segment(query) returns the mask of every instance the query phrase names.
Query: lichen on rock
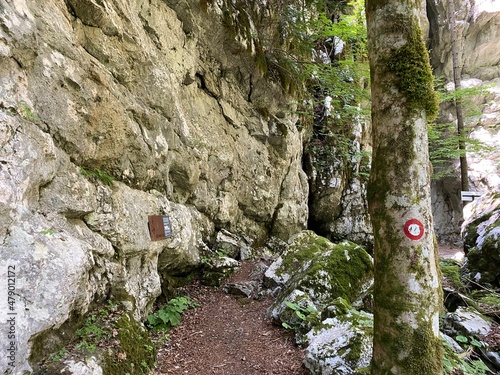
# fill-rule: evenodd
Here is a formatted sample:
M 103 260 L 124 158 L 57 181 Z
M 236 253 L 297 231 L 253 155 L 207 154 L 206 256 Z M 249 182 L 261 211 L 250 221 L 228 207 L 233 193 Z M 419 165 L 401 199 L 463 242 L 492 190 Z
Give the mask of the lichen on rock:
M 359 302 L 368 291 L 373 281 L 373 262 L 370 255 L 361 246 L 348 241 L 335 244 L 311 231 L 303 231 L 291 240 L 289 248 L 276 262 L 276 266 L 271 266 L 265 274 L 268 285 L 275 283 L 281 289 L 279 293 L 275 304 L 280 304 L 292 290 L 300 290 L 308 294 L 314 303 L 319 306 L 325 306 L 338 297 L 343 297 L 350 303 Z
M 464 239 L 464 245 L 466 256 L 464 267 L 467 271 L 471 279 L 480 282 L 493 284 L 496 286 L 500 285 L 500 193 L 497 191 L 493 191 L 468 204 L 469 218 L 462 224 L 462 235 Z
M 361 372 L 355 372 L 368 368 L 370 365 L 372 350 L 373 326 L 373 318 L 371 314 L 351 310 L 346 314 L 324 320 L 317 329 L 313 329 L 306 335 L 309 344 L 306 350 L 304 362 L 305 367 L 309 369 L 312 374 L 326 374 L 347 375 Z

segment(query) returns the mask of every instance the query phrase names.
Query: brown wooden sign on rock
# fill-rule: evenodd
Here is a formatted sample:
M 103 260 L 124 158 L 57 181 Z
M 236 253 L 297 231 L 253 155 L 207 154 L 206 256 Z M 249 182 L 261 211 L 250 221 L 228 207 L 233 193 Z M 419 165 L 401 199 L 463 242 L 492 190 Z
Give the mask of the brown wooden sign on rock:
M 170 220 L 168 216 L 154 215 L 148 215 L 148 224 L 151 240 L 154 241 L 169 238 L 172 236 L 172 232 Z

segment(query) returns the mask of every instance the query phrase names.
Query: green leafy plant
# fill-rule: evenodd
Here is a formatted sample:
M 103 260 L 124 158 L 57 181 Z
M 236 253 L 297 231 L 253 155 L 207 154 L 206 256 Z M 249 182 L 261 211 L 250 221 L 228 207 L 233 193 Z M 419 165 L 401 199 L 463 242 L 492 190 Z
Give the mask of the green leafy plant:
M 75 332 L 75 339 L 77 340 L 76 347 L 81 350 L 87 352 L 93 353 L 96 349 L 98 344 L 102 341 L 109 338 L 111 335 L 111 333 L 103 328 L 100 321 L 99 315 L 103 313 L 97 312 L 88 317 L 85 321 L 82 327 Z
M 55 231 L 51 229 L 47 229 L 47 230 L 40 231 L 39 233 L 43 235 L 52 235 L 56 233 Z
M 453 351 L 447 342 L 443 339 L 443 372 L 447 375 L 455 375 L 459 374 L 468 375 L 488 375 L 492 373 L 486 364 L 480 359 L 474 359 L 473 356 L 474 351 L 470 348 L 465 352 L 461 354 L 458 354 Z M 485 345 L 471 336 L 467 337 L 459 334 L 455 339 L 463 345 L 481 348 Z
M 83 176 L 101 181 L 104 185 L 111 186 L 114 182 L 114 177 L 112 176 L 108 173 L 99 169 L 89 169 L 84 167 L 80 167 L 80 172 Z
M 149 372 L 150 370 L 149 366 L 147 362 L 143 360 L 142 362 L 141 360 L 141 366 L 146 370 Z
M 289 301 L 285 301 L 285 305 L 289 308 L 294 311 L 296 316 L 303 322 L 312 322 L 317 320 L 319 313 L 317 309 L 312 305 L 308 305 L 304 307 L 297 304 Z M 287 329 L 291 329 L 298 330 L 301 324 L 295 325 L 297 326 L 292 326 L 286 322 L 282 322 L 282 326 Z
M 181 323 L 181 314 L 188 309 L 196 307 L 197 303 L 193 301 L 187 296 L 172 298 L 168 303 L 158 310 L 148 315 L 146 325 L 151 329 L 155 331 L 167 331 L 171 328 L 177 326 Z
M 457 335 L 455 338 L 455 340 L 465 346 L 470 346 L 468 345 L 479 348 L 485 347 L 483 343 L 472 336 Z
M 476 139 L 470 138 L 468 134 L 458 135 L 455 123 L 433 123 L 428 125 L 429 153 L 434 172 L 432 178 L 437 179 L 453 175 L 453 168 L 449 167 L 451 162 L 465 155 L 466 152 L 472 152 L 481 155 L 491 152 L 493 148 Z M 459 142 L 463 142 L 466 146 L 466 151 L 458 148 Z
M 62 349 L 61 349 L 56 353 L 51 354 L 49 357 L 49 361 L 53 361 L 56 362 L 61 361 L 64 356 L 68 351 L 64 346 Z
M 25 119 L 31 122 L 36 123 L 40 122 L 41 120 L 39 116 L 29 107 L 27 103 L 23 102 L 20 102 L 17 108 L 17 112 Z

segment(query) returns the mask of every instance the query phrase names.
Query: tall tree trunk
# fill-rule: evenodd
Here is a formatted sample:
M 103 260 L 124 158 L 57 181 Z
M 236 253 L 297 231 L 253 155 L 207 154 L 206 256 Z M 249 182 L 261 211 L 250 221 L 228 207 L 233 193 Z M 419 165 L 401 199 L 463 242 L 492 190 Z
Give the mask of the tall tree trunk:
M 459 142 L 458 146 L 461 153 L 460 160 L 461 182 L 461 187 L 462 191 L 469 191 L 468 168 L 466 153 L 466 145 L 464 140 L 467 135 L 465 131 L 464 123 L 464 119 L 461 100 L 458 98 L 454 100 L 456 110 L 457 122 L 457 129 L 459 136 Z M 452 65 L 455 90 L 459 90 L 461 87 L 461 79 L 460 68 L 458 62 L 457 39 L 455 29 L 455 13 L 454 2 L 453 0 L 449 0 L 448 13 L 452 51 Z
M 430 165 L 428 153 L 427 120 L 437 115 L 438 102 L 434 89 L 428 54 L 422 39 L 417 7 L 420 2 L 393 0 L 367 0 L 366 6 L 372 97 L 373 159 L 368 195 L 369 209 L 374 230 L 375 285 L 374 290 L 374 343 L 371 375 L 399 374 L 404 375 L 442 375 L 442 346 L 439 336 L 439 316 L 442 300 L 439 275 L 437 268 L 437 246 L 434 238 L 430 193 Z

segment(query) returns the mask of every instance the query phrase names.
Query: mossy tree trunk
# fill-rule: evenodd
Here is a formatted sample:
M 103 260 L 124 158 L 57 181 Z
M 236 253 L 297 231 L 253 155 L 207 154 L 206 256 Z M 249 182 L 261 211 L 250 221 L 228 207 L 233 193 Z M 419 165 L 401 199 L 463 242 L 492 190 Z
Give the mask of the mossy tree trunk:
M 430 67 L 428 53 L 423 42 L 419 22 L 419 1 L 397 0 L 367 0 L 366 6 L 372 97 L 373 154 L 372 169 L 368 194 L 369 208 L 374 230 L 375 287 L 374 292 L 374 345 L 371 375 L 399 374 L 404 375 L 442 375 L 442 346 L 439 336 L 439 316 L 441 304 L 441 291 L 437 263 L 437 248 L 434 239 L 430 194 L 430 167 L 427 138 L 427 120 L 436 116 L 438 109 L 438 100 L 433 88 L 433 79 Z

